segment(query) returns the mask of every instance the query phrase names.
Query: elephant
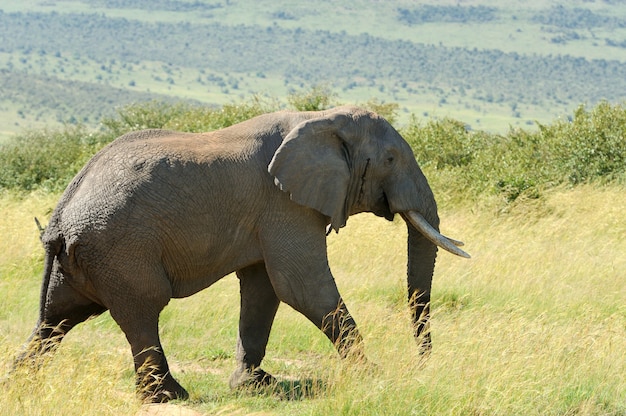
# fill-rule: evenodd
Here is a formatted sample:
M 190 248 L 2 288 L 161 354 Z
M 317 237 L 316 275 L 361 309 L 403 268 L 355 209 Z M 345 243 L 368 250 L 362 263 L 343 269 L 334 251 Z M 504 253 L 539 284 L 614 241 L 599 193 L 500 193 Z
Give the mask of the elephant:
M 362 338 L 336 286 L 327 258 L 327 235 L 342 229 L 351 215 L 367 211 L 391 221 L 397 213 L 405 220 L 408 230 L 408 299 L 418 346 L 424 351 L 430 351 L 429 304 L 437 247 L 467 258 L 460 242 L 441 235 L 434 195 L 407 142 L 382 116 L 356 106 L 343 106 L 323 111 L 281 111 L 265 114 L 210 133 L 186 133 L 155 129 L 131 132 L 117 138 L 93 156 L 65 189 L 41 237 L 45 253 L 39 316 L 36 326 L 13 365 L 38 367 L 44 354 L 52 353 L 72 327 L 107 310 L 125 335 L 133 353 L 138 396 L 147 403 L 189 398 L 187 391 L 171 375 L 159 335 L 159 314 L 172 298 L 188 297 L 234 272 L 240 283 L 240 316 L 235 358 L 236 368 L 229 382 L 232 388 L 276 382 L 275 378 L 260 368 L 279 302 L 284 302 L 310 320 L 332 342 L 341 357 L 363 357 Z

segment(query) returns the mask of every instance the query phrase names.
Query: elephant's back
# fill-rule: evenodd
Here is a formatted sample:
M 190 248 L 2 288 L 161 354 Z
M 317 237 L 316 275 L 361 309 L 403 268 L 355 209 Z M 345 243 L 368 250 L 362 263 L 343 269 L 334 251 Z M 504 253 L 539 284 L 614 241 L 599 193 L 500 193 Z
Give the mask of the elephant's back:
M 272 179 L 267 171 L 267 162 L 258 154 L 261 146 L 237 136 L 221 137 L 222 132 L 203 134 L 179 133 L 157 130 L 150 130 L 122 136 L 94 157 L 72 183 L 59 206 L 59 219 L 65 236 L 69 234 L 85 239 L 105 231 L 110 233 L 112 229 L 141 228 L 152 234 L 171 234 L 171 229 L 179 229 L 191 222 L 212 221 L 211 212 L 228 210 L 234 213 L 243 209 L 259 209 L 259 207 L 246 207 L 247 202 L 262 204 L 262 198 L 254 198 L 255 193 L 267 195 L 261 188 L 274 188 Z M 217 227 L 221 224 L 204 224 Z

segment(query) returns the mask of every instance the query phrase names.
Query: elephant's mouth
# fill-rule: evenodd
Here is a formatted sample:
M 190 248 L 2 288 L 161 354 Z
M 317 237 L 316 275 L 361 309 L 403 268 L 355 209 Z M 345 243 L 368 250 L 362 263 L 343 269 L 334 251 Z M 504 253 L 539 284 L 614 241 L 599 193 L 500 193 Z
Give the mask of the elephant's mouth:
M 395 214 L 391 212 L 388 200 L 386 195 L 383 191 L 381 196 L 378 199 L 372 211 L 376 216 L 383 217 L 389 221 L 393 220 Z
M 400 212 L 404 220 L 423 235 L 434 244 L 456 255 L 467 258 L 471 256 L 459 248 L 463 243 L 440 234 L 436 229 L 432 227 L 420 213 L 413 210 L 404 212 Z M 372 210 L 374 214 L 387 220 L 392 221 L 395 214 L 391 211 L 388 199 L 384 191 L 383 191 Z

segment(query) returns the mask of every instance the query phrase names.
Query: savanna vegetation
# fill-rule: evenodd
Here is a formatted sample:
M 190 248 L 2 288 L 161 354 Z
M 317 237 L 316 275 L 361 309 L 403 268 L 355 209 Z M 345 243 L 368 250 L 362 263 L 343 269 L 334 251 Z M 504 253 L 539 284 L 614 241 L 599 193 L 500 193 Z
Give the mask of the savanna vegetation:
M 579 106 L 569 117 L 527 128 L 512 128 L 505 134 L 469 129 L 465 123 L 452 118 L 425 120 L 414 115 L 398 126 L 427 175 L 440 204 L 443 233 L 462 238 L 473 258 L 465 261 L 440 253 L 433 286 L 433 352 L 427 359 L 419 355 L 412 336 L 405 296 L 406 232 L 402 221 L 387 222 L 366 213 L 352 218 L 340 233 L 329 235 L 330 263 L 339 287 L 362 330 L 367 352 L 377 369 L 341 362 L 326 338 L 303 317 L 282 305 L 271 336 L 264 367 L 282 380 L 277 389 L 259 392 L 231 392 L 226 382 L 232 369 L 237 327 L 238 284 L 231 275 L 192 298 L 171 301 L 161 318 L 162 338 L 176 376 L 190 390 L 191 400 L 159 408 L 141 406 L 134 395 L 132 361 L 125 338 L 108 315 L 89 321 L 69 334 L 55 357 L 37 373 L 18 372 L 1 381 L 0 414 L 57 415 L 183 414 L 432 415 L 622 415 L 626 413 L 626 306 L 626 216 L 626 107 L 603 102 L 591 107 Z M 103 117 L 97 129 L 79 124 L 22 132 L 0 146 L 0 230 L 0 374 L 4 374 L 36 321 L 43 255 L 33 217 L 46 221 L 67 182 L 92 154 L 121 133 L 144 128 L 168 128 L 193 132 L 217 129 L 268 111 L 286 108 L 301 110 L 322 109 L 339 103 L 339 98 L 324 87 L 291 94 L 286 100 L 257 96 L 217 107 L 181 102 L 150 101 L 121 108 L 114 115 Z M 400 105 L 373 100 L 360 103 L 397 122 Z
M 464 122 L 449 118 L 424 122 L 413 115 L 408 124 L 398 127 L 413 149 L 418 162 L 437 181 L 439 176 L 457 195 L 452 198 L 462 203 L 468 196 L 500 195 L 507 204 L 520 197 L 538 199 L 543 191 L 561 185 L 575 185 L 585 183 L 624 183 L 626 168 L 626 110 L 624 106 L 603 102 L 592 108 L 580 107 L 566 120 L 557 120 L 548 124 L 539 124 L 537 129 L 515 128 L 504 134 L 470 130 Z M 192 132 L 217 130 L 263 113 L 287 108 L 301 111 L 325 109 L 341 103 L 331 91 L 321 86 L 289 95 L 285 103 L 276 98 L 256 96 L 250 99 L 217 107 L 155 101 L 130 105 L 119 109 L 116 116 L 102 118 L 98 131 L 80 125 L 67 125 L 63 128 L 28 131 L 10 140 L 0 148 L 0 189 L 32 190 L 41 189 L 61 191 L 77 171 L 97 150 L 115 138 L 129 131 L 151 128 L 161 128 Z M 381 114 L 393 123 L 397 120 L 398 104 L 370 100 L 360 104 Z
M 616 416 L 626 414 L 626 127 L 626 3 L 622 1 L 551 1 L 431 0 L 280 2 L 268 0 L 211 1 L 165 0 L 0 1 L 0 332 L 0 415 L 244 415 L 503 415 Z M 35 216 L 45 225 L 65 185 L 96 151 L 126 131 L 153 127 L 199 132 L 221 128 L 269 111 L 322 109 L 342 103 L 357 103 L 381 113 L 398 128 L 410 144 L 438 199 L 443 233 L 465 240 L 471 261 L 440 253 L 435 273 L 432 298 L 433 353 L 425 360 L 416 350 L 405 300 L 406 234 L 402 221 L 389 222 L 364 214 L 351 218 L 341 233 L 329 235 L 329 258 L 337 283 L 364 336 L 367 354 L 378 368 L 342 363 L 324 336 L 298 313 L 281 305 L 263 367 L 282 381 L 275 391 L 235 392 L 228 389 L 237 331 L 238 283 L 232 275 L 191 298 L 172 301 L 161 316 L 162 339 L 174 374 L 192 395 L 190 401 L 161 407 L 142 407 L 135 395 L 132 359 L 124 336 L 107 313 L 78 327 L 65 339 L 56 357 L 36 373 L 18 372 L 2 379 L 36 321 L 43 259 Z

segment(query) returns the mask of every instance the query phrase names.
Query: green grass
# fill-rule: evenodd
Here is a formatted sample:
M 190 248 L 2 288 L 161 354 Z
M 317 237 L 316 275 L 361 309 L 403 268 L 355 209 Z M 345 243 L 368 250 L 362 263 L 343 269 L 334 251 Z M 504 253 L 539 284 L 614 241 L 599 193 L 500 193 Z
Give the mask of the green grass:
M 268 347 L 264 368 L 284 380 L 300 381 L 312 386 L 306 395 L 281 395 L 232 392 L 227 388 L 236 337 L 238 291 L 236 279 L 231 276 L 191 298 L 171 302 L 162 315 L 161 333 L 175 376 L 191 391 L 190 401 L 161 409 L 168 414 L 185 411 L 195 414 L 320 414 L 364 415 L 373 414 L 460 415 L 620 415 L 626 413 L 626 365 L 624 361 L 626 329 L 624 273 L 626 269 L 626 228 L 621 207 L 626 206 L 626 192 L 622 186 L 587 186 L 549 191 L 541 200 L 519 203 L 502 215 L 490 201 L 442 210 L 442 232 L 464 240 L 473 258 L 467 262 L 444 253 L 439 256 L 433 288 L 433 353 L 427 361 L 419 357 L 411 333 L 405 302 L 405 230 L 402 222 L 389 223 L 369 215 L 354 216 L 339 234 L 329 236 L 329 257 L 337 283 L 364 335 L 367 354 L 377 369 L 341 362 L 324 336 L 301 316 L 284 305 L 280 308 Z M 133 392 L 132 362 L 126 340 L 107 314 L 75 329 L 65 340 L 57 355 L 37 374 L 15 374 L 5 382 L 0 400 L 0 413 L 37 415 L 136 414 L 141 407 Z M 46 216 L 58 196 L 35 193 L 19 197 L 5 194 L 0 200 L 3 215 L 0 222 L 4 237 L 0 244 L 0 291 L 5 295 L 0 302 L 0 373 L 4 371 L 35 323 L 42 259 L 32 215 Z

